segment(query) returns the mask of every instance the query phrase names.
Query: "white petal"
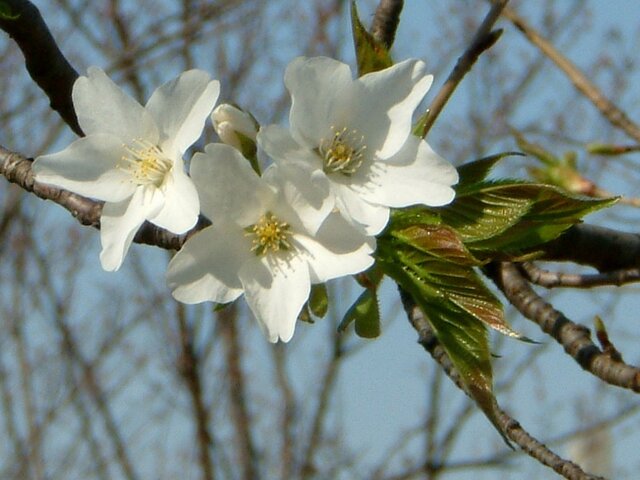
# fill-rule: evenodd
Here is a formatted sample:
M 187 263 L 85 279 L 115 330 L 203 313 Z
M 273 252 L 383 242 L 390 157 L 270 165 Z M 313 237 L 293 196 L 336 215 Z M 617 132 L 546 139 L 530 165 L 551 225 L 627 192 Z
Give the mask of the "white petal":
M 148 217 L 155 214 L 161 205 L 162 197 L 157 195 L 149 195 L 143 187 L 139 187 L 130 199 L 116 203 L 106 203 L 103 208 L 101 219 L 101 236 L 102 250 L 100 257 L 103 269 L 111 272 L 119 269 L 137 231 Z
M 38 182 L 54 185 L 84 196 L 111 202 L 119 202 L 131 196 L 137 186 L 132 182 L 131 175 L 117 166 L 125 152 L 121 140 L 114 136 L 107 134 L 93 134 L 75 141 L 65 149 L 56 153 L 37 157 L 34 163 L 33 169 Z
M 146 108 L 152 115 L 160 131 L 163 149 L 171 156 L 183 154 L 200 136 L 204 127 L 204 123 L 211 112 L 219 95 L 220 85 L 218 81 L 210 81 L 210 77 L 206 72 L 199 70 L 189 70 L 158 88 L 152 95 L 147 103 Z
M 304 304 L 308 300 L 310 289 L 310 282 L 308 266 L 301 258 L 294 256 L 286 262 L 270 262 L 268 257 L 256 257 L 247 262 L 240 270 L 239 275 L 244 288 L 246 301 L 270 342 L 276 343 L 279 339 L 287 343 L 293 335 L 297 318 Z
M 358 232 L 338 214 L 333 214 L 327 219 L 315 238 L 299 235 L 295 236 L 295 242 L 303 247 L 306 253 L 304 257 L 308 262 L 312 274 L 311 279 L 312 283 L 320 283 L 343 276 L 355 274 L 365 270 L 373 264 L 374 260 L 371 255 L 375 248 L 375 238 L 366 236 Z
M 236 299 L 242 294 L 242 286 L 238 276 L 238 272 L 245 261 L 254 254 L 250 253 L 251 243 L 243 234 L 244 232 L 235 225 L 215 223 L 212 227 L 208 227 L 197 233 L 186 242 L 182 248 L 173 258 L 169 264 L 167 272 L 167 281 L 174 297 L 179 301 L 190 304 L 211 301 L 221 303 L 227 303 Z
M 294 139 L 289 131 L 278 125 L 271 125 L 261 128 L 257 136 L 257 140 L 259 147 L 265 151 L 274 161 L 274 162 L 283 166 L 296 165 L 300 168 L 308 170 L 312 174 L 317 171 L 322 171 L 323 163 L 319 155 L 313 151 L 313 149 L 300 144 Z
M 434 152 L 424 140 L 411 136 L 404 147 L 393 157 L 386 161 L 378 161 L 372 169 L 369 183 L 366 189 L 362 190 L 361 194 L 365 199 L 378 204 L 396 208 L 419 204 L 430 206 L 441 206 L 450 203 L 455 195 L 455 191 L 450 187 L 459 181 L 457 170 L 448 162 Z
M 96 133 L 108 133 L 113 134 L 127 143 L 132 139 L 143 139 L 155 144 L 158 140 L 158 131 L 151 115 L 137 102 L 125 93 L 100 69 L 96 67 L 89 67 L 87 77 L 79 77 L 74 84 L 72 92 L 72 99 L 79 123 L 86 136 Z
M 371 203 L 363 199 L 361 195 L 353 191 L 349 186 L 333 183 L 332 186 L 336 196 L 336 206 L 344 218 L 355 226 L 361 231 L 368 235 L 376 235 L 384 229 L 388 221 L 390 212 L 388 207 Z
M 364 136 L 368 150 L 379 158 L 386 158 L 396 153 L 402 146 L 411 132 L 413 113 L 426 94 L 432 83 L 432 76 L 426 75 L 424 62 L 416 60 L 407 60 L 381 71 L 369 73 L 354 82 L 350 101 L 345 103 L 344 108 L 348 109 L 350 120 L 343 127 L 356 130 L 359 134 Z
M 319 170 L 314 171 L 299 161 L 280 165 L 273 164 L 264 172 L 263 177 L 267 182 L 277 188 L 280 194 L 281 202 L 292 210 L 302 224 L 304 229 L 313 235 L 335 206 L 335 199 L 331 192 L 330 184 L 325 174 Z
M 200 210 L 199 198 L 194 184 L 182 169 L 180 161 L 168 175 L 162 188 L 165 198 L 164 205 L 157 215 L 148 219 L 154 224 L 176 234 L 180 234 L 184 233 L 190 229 L 196 224 Z
M 285 84 L 292 96 L 292 105 L 290 113 L 290 123 L 293 136 L 298 142 L 311 148 L 317 147 L 320 139 L 330 136 L 333 116 L 335 111 L 340 107 L 342 92 L 350 86 L 353 81 L 349 66 L 341 62 L 325 57 L 308 58 L 300 57 L 293 60 L 288 66 L 285 73 Z
M 205 148 L 205 153 L 198 152 L 194 156 L 191 163 L 190 171 L 191 177 L 199 193 L 202 212 L 211 219 L 217 218 L 228 219 L 242 226 L 251 225 L 265 210 L 266 206 L 276 197 L 271 189 L 252 169 L 248 161 L 236 150 L 230 146 L 222 144 L 207 144 Z

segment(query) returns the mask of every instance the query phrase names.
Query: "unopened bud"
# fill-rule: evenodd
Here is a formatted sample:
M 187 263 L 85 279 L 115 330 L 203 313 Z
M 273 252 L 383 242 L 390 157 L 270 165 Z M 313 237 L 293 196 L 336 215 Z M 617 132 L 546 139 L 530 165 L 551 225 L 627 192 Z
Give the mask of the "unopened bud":
M 223 143 L 227 144 L 235 148 L 248 158 L 255 156 L 256 148 L 256 136 L 259 128 L 259 124 L 251 114 L 231 104 L 222 104 L 214 109 L 211 116 L 214 128 Z

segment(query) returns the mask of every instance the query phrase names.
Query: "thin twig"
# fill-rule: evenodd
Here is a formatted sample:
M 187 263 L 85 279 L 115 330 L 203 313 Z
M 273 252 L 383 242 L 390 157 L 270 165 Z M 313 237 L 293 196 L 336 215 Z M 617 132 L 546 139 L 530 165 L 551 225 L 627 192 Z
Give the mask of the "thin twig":
M 256 480 L 260 479 L 259 470 L 259 459 L 251 428 L 251 417 L 248 410 L 246 391 L 247 380 L 242 369 L 241 362 L 242 351 L 237 327 L 238 313 L 236 304 L 232 304 L 217 312 L 218 321 L 217 325 L 225 348 L 226 368 L 229 387 L 231 416 L 236 430 L 236 439 L 238 447 L 239 469 L 242 473 L 240 477 L 245 480 Z
M 371 28 L 371 32 L 374 38 L 381 43 L 388 49 L 392 47 L 399 22 L 400 16 L 403 6 L 403 0 L 380 0 L 379 4 L 374 15 Z
M 135 480 L 139 478 L 129 457 L 128 451 L 108 402 L 108 399 L 98 379 L 94 365 L 83 357 L 80 351 L 76 340 L 73 335 L 69 326 L 60 315 L 60 311 L 54 313 L 57 328 L 58 328 L 61 335 L 61 350 L 70 357 L 70 360 L 81 368 L 83 375 L 83 379 L 88 392 L 98 411 L 102 417 L 109 437 L 114 447 L 117 459 L 122 469 L 125 478 L 129 480 Z
M 500 0 L 495 2 L 479 27 L 474 37 L 469 45 L 457 62 L 449 76 L 434 99 L 431 103 L 428 110 L 428 114 L 422 130 L 422 137 L 424 138 L 431 128 L 447 102 L 464 77 L 471 69 L 481 54 L 493 46 L 500 36 L 502 32 L 501 30 L 492 31 L 493 26 L 499 18 L 503 9 L 507 6 L 508 0 Z
M 640 141 L 640 127 L 634 122 L 617 106 L 604 95 L 599 88 L 588 79 L 586 75 L 512 9 L 507 7 L 502 11 L 502 15 L 513 23 L 516 28 L 535 46 L 551 60 L 569 79 L 573 84 L 602 114 L 611 124 L 625 132 L 636 141 Z
M 24 319 L 26 315 L 22 299 L 22 288 L 13 288 L 13 311 L 11 315 L 11 333 L 16 346 L 16 354 L 20 376 L 20 387 L 25 418 L 27 425 L 27 469 L 35 479 L 40 480 L 45 477 L 41 451 L 40 435 L 34 396 L 34 378 L 33 365 L 29 358 L 27 345 Z M 26 261 L 25 246 L 17 250 L 14 262 L 14 272 L 16 284 L 24 286 L 27 275 L 26 270 Z M 21 225 L 26 228 L 25 224 Z
M 0 175 L 4 176 L 8 181 L 17 185 L 26 191 L 33 193 L 41 199 L 50 200 L 65 208 L 83 225 L 99 228 L 100 218 L 102 210 L 102 202 L 92 200 L 60 188 L 36 182 L 32 169 L 32 160 L 0 146 Z M 196 225 L 191 231 L 181 235 L 177 235 L 155 226 L 147 222 L 141 227 L 134 238 L 134 242 L 144 244 L 153 245 L 170 250 L 179 250 L 189 237 L 211 223 L 202 216 Z
M 576 464 L 560 457 L 531 435 L 515 420 L 502 410 L 496 407 L 497 422 L 504 434 L 530 456 L 544 465 L 549 467 L 567 479 L 576 480 L 604 480 L 600 477 L 594 476 L 585 472 Z M 457 387 L 465 391 L 462 379 L 446 352 L 437 339 L 434 332 L 425 316 L 409 295 L 401 291 L 402 300 L 410 322 L 419 335 L 418 341 L 440 365 Z
M 312 418 L 312 426 L 303 456 L 301 478 L 314 478 L 317 474 L 316 468 L 314 464 L 315 455 L 322 441 L 323 427 L 325 422 L 332 393 L 335 387 L 339 370 L 344 352 L 343 347 L 343 336 L 338 333 L 334 334 L 333 352 L 325 371 L 318 397 L 318 404 Z
M 543 331 L 551 336 L 562 345 L 564 349 L 581 367 L 607 383 L 640 393 L 640 369 L 620 361 L 605 353 L 592 341 L 589 329 L 570 320 L 562 313 L 541 298 L 531 287 L 516 265 L 506 262 L 490 264 L 485 271 L 507 298 L 518 310 L 522 315 L 538 324 Z
M 176 314 L 180 337 L 180 354 L 178 358 L 178 370 L 188 389 L 193 413 L 200 466 L 202 470 L 202 480 L 214 480 L 215 474 L 210 452 L 213 442 L 209 427 L 209 413 L 204 403 L 200 370 L 200 359 L 195 350 L 193 343 L 193 335 L 188 325 L 183 304 L 176 303 Z
M 118 51 L 119 57 L 119 62 L 121 65 L 126 79 L 133 88 L 135 98 L 139 100 L 143 99 L 145 90 L 139 75 L 140 70 L 137 65 L 137 58 L 132 54 L 133 48 L 132 35 L 126 18 L 121 11 L 120 0 L 110 0 L 108 10 L 107 18 L 109 18 L 117 35 L 117 37 L 120 43 Z
M 584 289 L 600 286 L 619 286 L 640 281 L 640 268 L 621 269 L 599 274 L 570 274 L 542 269 L 529 262 L 524 262 L 521 267 L 528 281 L 546 288 L 564 287 Z
M 281 463 L 281 478 L 284 479 L 292 478 L 295 456 L 295 433 L 296 421 L 298 418 L 294 391 L 291 385 L 289 376 L 286 370 L 287 363 L 286 362 L 288 351 L 283 343 L 279 343 L 274 345 L 272 349 L 277 386 L 280 391 L 282 404 L 281 413 L 281 428 L 282 444 L 280 453 Z

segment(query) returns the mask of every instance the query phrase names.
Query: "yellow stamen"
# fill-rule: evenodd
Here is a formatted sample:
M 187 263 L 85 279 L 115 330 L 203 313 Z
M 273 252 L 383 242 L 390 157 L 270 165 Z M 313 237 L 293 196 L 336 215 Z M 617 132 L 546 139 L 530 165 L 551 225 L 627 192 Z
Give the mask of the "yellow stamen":
M 161 186 L 167 174 L 173 166 L 173 162 L 161 151 L 159 147 L 145 140 L 140 139 L 136 139 L 132 144 L 124 146 L 126 153 L 121 159 L 121 163 L 117 166 L 130 172 L 135 182 L 140 185 L 153 185 L 157 187 Z
M 323 158 L 323 169 L 325 173 L 340 173 L 346 176 L 350 176 L 358 170 L 364 161 L 364 154 L 367 146 L 363 144 L 364 140 L 363 136 L 358 137 L 357 131 L 353 130 L 350 131 L 345 128 L 338 130 L 332 127 L 334 133 L 330 142 L 325 140 L 321 141 L 318 151 Z
M 255 252 L 257 256 L 262 256 L 270 252 L 275 253 L 281 250 L 289 250 L 291 247 L 289 240 L 291 234 L 289 224 L 281 221 L 270 211 L 261 216 L 257 223 L 246 228 L 246 236 L 253 236 L 253 246 L 251 250 Z

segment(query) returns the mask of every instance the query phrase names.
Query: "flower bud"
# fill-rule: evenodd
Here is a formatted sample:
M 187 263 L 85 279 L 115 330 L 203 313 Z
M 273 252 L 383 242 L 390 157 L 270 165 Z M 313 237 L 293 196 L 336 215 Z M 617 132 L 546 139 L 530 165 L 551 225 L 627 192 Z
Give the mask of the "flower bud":
M 211 116 L 214 128 L 223 143 L 230 145 L 240 151 L 245 157 L 250 158 L 255 156 L 256 152 L 256 137 L 259 125 L 253 116 L 249 113 L 232 104 L 222 104 L 214 109 Z

